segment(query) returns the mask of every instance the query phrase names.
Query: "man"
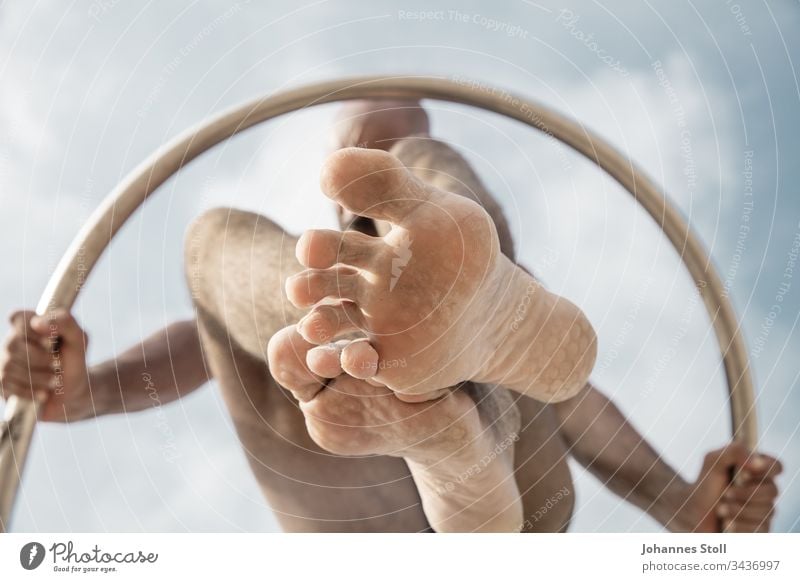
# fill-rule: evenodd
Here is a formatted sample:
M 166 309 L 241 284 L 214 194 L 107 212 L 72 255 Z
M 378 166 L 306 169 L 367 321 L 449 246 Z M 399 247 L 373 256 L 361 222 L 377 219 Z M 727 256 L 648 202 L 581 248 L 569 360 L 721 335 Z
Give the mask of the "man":
M 344 108 L 335 129 L 336 149 L 323 168 L 323 191 L 337 202 L 343 233 L 312 231 L 296 239 L 262 216 L 226 208 L 207 212 L 192 224 L 186 238 L 186 277 L 196 307 L 197 321 L 177 322 L 108 362 L 90 368 L 85 361 L 86 336 L 69 313 L 56 313 L 48 320 L 27 311 L 15 312 L 0 366 L 3 394 L 30 397 L 33 389 L 50 389 L 41 420 L 67 421 L 150 408 L 149 391 L 142 389 L 141 377 L 146 371 L 162 402 L 174 400 L 216 377 L 258 482 L 286 531 L 564 531 L 569 524 L 574 498 L 566 457 L 570 453 L 612 489 L 675 531 L 767 531 L 773 514 L 779 461 L 765 455 L 752 455 L 736 443 L 708 454 L 697 480 L 688 484 L 663 462 L 607 398 L 585 381 L 595 359 L 595 338 L 580 309 L 547 291 L 513 262 L 513 245 L 502 212 L 463 158 L 446 144 L 430 138 L 427 115 L 416 102 L 353 102 Z M 50 337 L 58 336 L 60 377 L 54 376 Z M 731 470 L 741 477 L 729 486 Z

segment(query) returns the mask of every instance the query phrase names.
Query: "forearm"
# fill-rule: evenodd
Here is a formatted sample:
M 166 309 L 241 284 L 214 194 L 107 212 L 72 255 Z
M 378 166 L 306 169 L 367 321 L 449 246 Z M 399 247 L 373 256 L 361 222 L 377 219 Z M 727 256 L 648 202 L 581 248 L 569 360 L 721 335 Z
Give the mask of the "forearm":
M 201 386 L 210 379 L 205 366 L 195 320 L 173 323 L 115 357 L 90 368 L 89 373 L 90 386 L 98 415 L 137 411 L 173 401 Z
M 573 456 L 612 491 L 645 511 L 667 527 L 672 527 L 680 515 L 685 499 L 688 485 L 657 453 L 626 419 L 613 402 L 587 383 L 580 393 L 573 398 L 555 405 L 560 421 L 560 432 L 567 443 Z
M 405 458 L 419 492 L 425 514 L 435 532 L 518 532 L 521 528 L 523 517 L 522 505 L 513 470 L 513 453 L 515 434 L 499 440 L 488 431 L 484 431 L 468 446 L 448 457 L 434 461 Z

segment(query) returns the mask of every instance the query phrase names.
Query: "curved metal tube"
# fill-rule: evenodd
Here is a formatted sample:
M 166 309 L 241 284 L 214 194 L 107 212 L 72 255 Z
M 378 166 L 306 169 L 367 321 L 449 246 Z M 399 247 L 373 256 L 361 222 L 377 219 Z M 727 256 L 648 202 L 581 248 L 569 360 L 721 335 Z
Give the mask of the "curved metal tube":
M 37 313 L 43 315 L 55 308 L 71 308 L 87 276 L 115 234 L 150 194 L 185 165 L 212 147 L 240 132 L 281 115 L 314 105 L 344 100 L 371 98 L 426 98 L 466 104 L 515 119 L 560 140 L 598 165 L 634 196 L 662 229 L 679 254 L 696 283 L 713 324 L 724 363 L 730 398 L 733 437 L 755 449 L 757 434 L 753 389 L 747 354 L 735 314 L 723 291 L 721 282 L 701 244 L 679 212 L 670 204 L 661 190 L 627 159 L 600 138 L 576 122 L 533 101 L 477 83 L 427 77 L 357 77 L 313 84 L 256 99 L 202 122 L 164 145 L 130 173 L 101 203 L 75 238 L 53 273 L 37 307 Z M 7 528 L 35 424 L 38 403 L 11 397 L 6 408 L 6 418 L 0 427 L 0 532 Z

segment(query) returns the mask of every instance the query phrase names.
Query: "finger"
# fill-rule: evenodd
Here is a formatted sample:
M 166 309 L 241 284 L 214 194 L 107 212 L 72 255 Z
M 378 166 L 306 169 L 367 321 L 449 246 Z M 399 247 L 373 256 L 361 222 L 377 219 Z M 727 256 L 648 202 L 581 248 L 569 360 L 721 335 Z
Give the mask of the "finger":
M 338 342 L 320 346 L 316 346 L 307 352 L 306 362 L 310 370 L 314 373 L 323 378 L 335 378 L 343 373 L 340 360 L 342 351 L 347 342 Z
M 306 353 L 315 346 L 305 341 L 297 331 L 295 326 L 289 326 L 276 333 L 270 340 L 267 347 L 268 363 L 271 374 L 279 384 L 292 392 L 295 397 L 302 402 L 310 400 L 323 388 L 324 380 L 311 372 L 306 365 Z
M 757 502 L 773 502 L 777 497 L 779 492 L 776 485 L 772 480 L 767 482 L 758 484 L 732 485 L 724 492 L 723 499 L 727 501 L 733 501 L 741 503 L 752 501 Z
M 320 269 L 328 268 L 338 264 L 346 264 L 354 267 L 365 268 L 369 266 L 374 258 L 385 246 L 381 239 L 352 230 L 342 232 L 331 230 L 311 230 L 304 232 L 296 244 L 296 255 L 299 262 L 306 267 Z
M 60 341 L 61 345 L 68 345 L 85 351 L 88 343 L 88 336 L 81 327 L 77 321 L 69 311 L 62 309 L 57 309 L 42 316 L 36 315 L 31 321 L 32 327 L 41 334 L 46 333 L 51 337 L 58 337 Z
M 47 340 L 47 334 L 40 331 L 32 324 L 36 316 L 36 312 L 32 310 L 18 310 L 11 313 L 9 317 L 9 321 L 12 329 L 10 340 L 18 339 L 25 342 L 42 346 L 49 349 L 49 343 Z
M 27 328 L 30 329 L 30 320 L 36 316 L 36 312 L 32 310 L 15 310 L 10 314 L 8 319 L 14 329 L 22 331 Z
M 27 366 L 16 361 L 11 361 L 4 368 L 2 378 L 12 380 L 25 387 L 33 389 L 45 389 L 49 390 L 54 388 L 55 376 L 52 369 L 48 368 L 42 369 L 30 369 Z
M 4 378 L 0 385 L 0 395 L 4 400 L 8 400 L 11 396 L 15 396 L 29 400 L 35 399 L 38 400 L 46 400 L 52 392 L 48 389 L 39 388 L 33 389 L 28 382 L 21 382 L 14 378 Z
M 769 520 L 763 521 L 752 521 L 738 520 L 734 520 L 726 521 L 724 526 L 723 531 L 727 533 L 765 533 L 769 532 L 771 523 Z
M 316 306 L 297 324 L 298 330 L 307 341 L 316 344 L 326 344 L 340 338 L 344 335 L 364 330 L 364 316 L 356 304 L 349 302 L 342 302 L 337 304 L 321 305 Z
M 734 521 L 757 523 L 764 521 L 769 522 L 774 515 L 775 510 L 773 504 L 769 503 L 757 503 L 751 502 L 747 503 L 729 502 L 723 502 L 717 505 L 716 513 L 719 518 Z
M 379 355 L 366 338 L 348 342 L 342 351 L 341 356 L 341 365 L 343 370 L 352 377 L 360 379 L 367 379 L 371 378 L 377 374 L 378 369 Z
M 783 470 L 781 462 L 777 459 L 768 455 L 767 454 L 753 454 L 746 462 L 745 467 L 748 471 L 752 479 L 766 479 L 773 478 L 780 474 Z
M 309 269 L 287 278 L 285 285 L 288 299 L 298 308 L 307 308 L 327 298 L 342 299 L 357 301 L 359 287 L 361 283 L 361 277 L 357 272 L 345 267 L 334 267 L 330 269 L 319 270 L 315 269 Z
M 324 193 L 335 202 L 356 215 L 387 221 L 396 224 L 403 224 L 405 218 L 422 204 L 436 200 L 443 195 L 436 190 L 428 187 L 414 177 L 411 173 L 395 156 L 379 150 L 352 148 L 346 148 L 336 151 L 328 157 L 323 167 L 321 179 L 321 187 Z
M 38 336 L 31 335 L 30 339 L 35 341 L 27 341 L 24 337 L 17 335 L 9 339 L 5 347 L 0 370 L 0 378 L 2 375 L 2 371 L 12 364 L 24 366 L 26 369 L 46 371 L 50 371 L 52 367 L 54 359 L 52 353 L 38 342 L 33 339 Z

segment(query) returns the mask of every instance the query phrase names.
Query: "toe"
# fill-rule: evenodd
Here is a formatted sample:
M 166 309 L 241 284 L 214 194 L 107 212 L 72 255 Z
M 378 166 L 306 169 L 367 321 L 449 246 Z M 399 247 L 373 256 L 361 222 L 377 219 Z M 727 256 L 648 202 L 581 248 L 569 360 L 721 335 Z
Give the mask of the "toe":
M 335 378 L 343 373 L 340 361 L 340 356 L 344 346 L 344 342 L 338 342 L 321 346 L 317 346 L 308 351 L 306 357 L 306 363 L 311 371 L 321 377 L 326 378 Z
M 343 370 L 348 374 L 359 379 L 366 379 L 374 377 L 378 370 L 378 364 L 379 358 L 377 352 L 366 339 L 359 339 L 347 343 L 342 351 L 341 358 L 341 365 Z
M 299 308 L 307 308 L 327 298 L 342 299 L 357 302 L 361 276 L 355 270 L 345 267 L 334 267 L 329 269 L 309 269 L 286 279 L 286 295 L 292 304 Z
M 276 333 L 269 341 L 267 352 L 270 372 L 278 383 L 292 392 L 299 401 L 304 402 L 311 400 L 323 386 L 324 380 L 312 372 L 306 365 L 307 353 L 316 346 L 305 341 L 297 331 L 295 326 L 289 326 Z
M 395 156 L 383 151 L 357 148 L 346 148 L 329 155 L 323 167 L 320 186 L 327 196 L 354 214 L 397 224 L 402 224 L 408 215 L 422 204 L 430 201 L 437 196 L 437 191 L 428 187 L 414 177 L 411 173 Z
M 375 256 L 386 246 L 380 239 L 366 235 L 357 231 L 309 230 L 304 233 L 298 241 L 296 248 L 296 255 L 299 262 L 304 266 L 310 268 L 323 269 L 331 267 L 337 264 L 344 264 L 359 268 L 368 268 Z
M 448 389 L 440 389 L 431 392 L 420 394 L 406 394 L 399 392 L 395 392 L 395 396 L 400 400 L 406 403 L 421 403 L 435 400 L 447 395 L 451 391 Z
M 342 302 L 337 304 L 323 305 L 318 305 L 297 324 L 298 330 L 307 341 L 314 344 L 325 344 L 351 333 L 364 330 L 364 316 L 356 304 L 349 302 Z

